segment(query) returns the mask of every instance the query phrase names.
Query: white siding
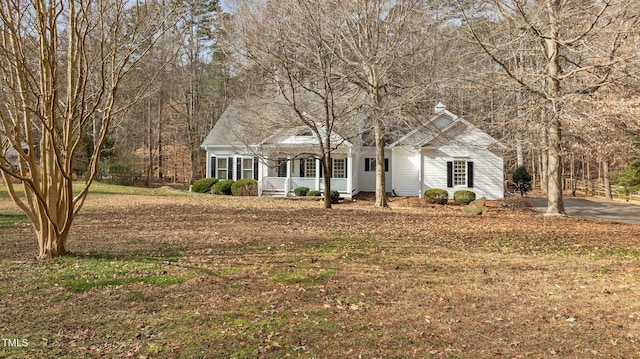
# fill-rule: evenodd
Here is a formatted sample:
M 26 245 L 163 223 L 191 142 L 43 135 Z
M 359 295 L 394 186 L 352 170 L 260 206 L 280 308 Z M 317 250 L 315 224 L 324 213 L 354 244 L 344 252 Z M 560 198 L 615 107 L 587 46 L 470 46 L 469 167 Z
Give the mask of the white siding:
M 428 189 L 438 188 L 447 190 L 447 163 L 451 158 L 444 153 L 438 150 L 425 150 L 422 155 L 423 161 L 423 181 L 422 192 Z M 452 197 L 452 193 L 450 193 L 450 197 Z
M 477 197 L 485 196 L 488 200 L 496 200 L 504 198 L 503 159 L 501 155 L 497 155 L 489 151 L 483 151 L 478 153 L 474 158 L 474 188 L 472 190 L 476 193 Z
M 455 191 L 463 189 L 467 189 L 475 192 L 477 197 L 485 197 L 490 200 L 497 200 L 503 198 L 503 161 L 502 156 L 486 150 L 463 153 L 459 151 L 449 153 L 439 150 L 423 150 L 423 190 L 433 188 L 446 189 L 449 193 L 449 197 L 452 198 Z M 469 188 L 465 186 L 458 186 L 447 188 L 447 162 L 455 159 L 459 159 L 473 162 L 473 188 Z
M 376 182 L 375 171 L 365 171 L 365 158 L 375 158 L 375 148 L 371 147 L 364 147 L 359 154 L 359 159 L 357 162 L 357 179 L 358 183 L 357 188 L 359 192 L 375 192 Z M 385 158 L 389 158 L 389 170 L 386 174 L 385 180 L 386 184 L 386 192 L 391 192 L 392 188 L 392 162 L 391 150 L 386 149 L 385 152 Z
M 420 182 L 419 178 L 420 174 L 420 156 L 418 151 L 412 149 L 398 148 L 393 148 L 393 165 L 392 167 L 393 189 L 395 193 L 400 196 L 420 196 Z

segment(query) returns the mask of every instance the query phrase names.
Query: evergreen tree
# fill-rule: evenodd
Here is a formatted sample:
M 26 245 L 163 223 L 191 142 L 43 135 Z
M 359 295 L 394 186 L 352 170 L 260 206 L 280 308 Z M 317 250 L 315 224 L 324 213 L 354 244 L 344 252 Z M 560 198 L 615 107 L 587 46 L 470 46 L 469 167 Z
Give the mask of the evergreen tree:
M 531 190 L 531 185 L 532 177 L 524 166 L 520 166 L 515 169 L 513 176 L 513 182 L 516 189 L 520 194 L 523 197 L 527 192 Z

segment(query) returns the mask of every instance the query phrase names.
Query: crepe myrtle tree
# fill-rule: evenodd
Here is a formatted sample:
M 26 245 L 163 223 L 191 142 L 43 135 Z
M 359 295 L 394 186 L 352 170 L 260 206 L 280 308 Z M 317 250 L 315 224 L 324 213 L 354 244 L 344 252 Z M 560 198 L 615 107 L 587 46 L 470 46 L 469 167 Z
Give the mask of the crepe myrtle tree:
M 106 139 L 111 121 L 141 97 L 149 82 L 129 81 L 128 99 L 123 100 L 118 97 L 119 91 L 150 49 L 170 26 L 172 9 L 168 3 L 136 2 L 125 0 L 0 0 L 0 131 L 0 171 L 12 199 L 30 219 L 37 238 L 38 258 L 56 257 L 65 253 L 70 229 L 87 196 L 88 191 L 98 172 L 99 156 Z M 90 155 L 85 183 L 74 193 L 72 161 L 80 146 L 84 132 L 90 123 L 98 124 L 95 145 Z M 22 184 L 25 191 L 19 191 L 16 184 Z

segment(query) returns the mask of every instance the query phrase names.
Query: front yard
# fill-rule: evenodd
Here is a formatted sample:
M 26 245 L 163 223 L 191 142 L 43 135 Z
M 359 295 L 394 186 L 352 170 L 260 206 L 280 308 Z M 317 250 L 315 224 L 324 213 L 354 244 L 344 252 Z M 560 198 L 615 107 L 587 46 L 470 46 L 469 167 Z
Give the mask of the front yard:
M 367 358 L 410 357 L 420 358 L 571 357 L 631 357 L 640 351 L 640 242 L 637 238 L 640 226 L 567 218 L 546 218 L 527 210 L 488 208 L 481 217 L 466 217 L 457 206 L 409 206 L 416 201 L 395 199 L 390 210 L 374 210 L 368 201 L 340 204 L 326 211 L 320 202 L 178 194 L 173 195 L 91 194 L 72 232 L 69 247 L 73 255 L 36 263 L 36 246 L 31 229 L 5 195 L 0 193 L 0 338 L 0 357 L 60 358 L 111 357 L 156 358 L 242 358 L 246 357 Z

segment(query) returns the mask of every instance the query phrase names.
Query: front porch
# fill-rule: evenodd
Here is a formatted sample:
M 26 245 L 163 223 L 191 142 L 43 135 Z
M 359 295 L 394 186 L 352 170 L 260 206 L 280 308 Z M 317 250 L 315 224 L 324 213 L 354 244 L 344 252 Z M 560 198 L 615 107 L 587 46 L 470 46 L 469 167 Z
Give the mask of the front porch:
M 313 158 L 302 158 L 278 157 L 261 162 L 259 174 L 259 196 L 281 196 L 286 197 L 295 195 L 295 189 L 299 187 L 306 187 L 312 190 L 324 192 L 325 188 L 320 160 Z M 331 172 L 332 170 L 331 189 L 339 192 L 341 197 L 350 199 L 353 195 L 357 194 L 357 179 L 354 175 L 354 162 L 349 153 L 342 156 L 337 156 L 332 159 Z
M 312 190 L 324 192 L 325 187 L 323 178 L 316 179 L 314 178 L 292 177 L 263 177 L 259 184 L 259 195 L 284 196 L 294 196 L 294 190 L 299 187 L 306 187 Z M 353 179 L 345 178 L 331 178 L 331 190 L 337 190 L 341 195 L 341 197 L 350 198 L 356 194 L 356 190 L 351 184 Z

